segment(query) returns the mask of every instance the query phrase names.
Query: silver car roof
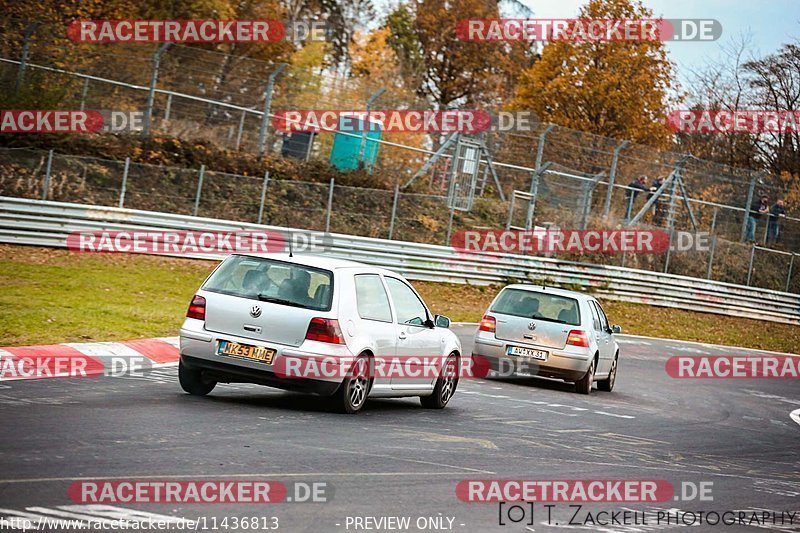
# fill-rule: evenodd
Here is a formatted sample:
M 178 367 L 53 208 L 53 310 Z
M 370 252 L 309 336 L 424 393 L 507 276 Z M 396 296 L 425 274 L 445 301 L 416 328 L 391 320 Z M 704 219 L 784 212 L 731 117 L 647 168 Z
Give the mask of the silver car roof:
M 331 270 L 346 268 L 366 268 L 375 271 L 389 272 L 381 268 L 349 260 L 341 259 L 318 255 L 308 254 L 294 254 L 291 258 L 287 252 L 281 253 L 241 253 L 237 255 L 270 259 L 283 262 L 324 269 Z
M 539 285 L 533 284 L 512 284 L 505 287 L 505 288 L 526 290 L 561 296 L 568 297 L 580 300 L 592 300 L 595 298 L 591 295 L 586 293 L 564 289 Z

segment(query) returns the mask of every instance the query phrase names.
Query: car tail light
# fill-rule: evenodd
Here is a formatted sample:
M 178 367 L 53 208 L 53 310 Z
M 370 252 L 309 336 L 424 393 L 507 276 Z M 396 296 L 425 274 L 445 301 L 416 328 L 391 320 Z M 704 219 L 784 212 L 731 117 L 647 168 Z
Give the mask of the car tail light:
M 344 338 L 341 331 L 338 320 L 321 318 L 316 317 L 311 319 L 305 339 L 334 344 L 345 344 Z
M 479 330 L 494 333 L 496 330 L 496 320 L 494 316 L 488 315 L 484 315 L 479 325 Z
M 206 304 L 206 300 L 203 296 L 195 295 L 192 300 L 190 304 L 187 312 L 186 317 L 195 319 L 204 320 L 205 318 Z
M 582 330 L 571 330 L 568 334 L 566 344 L 581 347 L 589 347 L 589 342 L 587 334 Z

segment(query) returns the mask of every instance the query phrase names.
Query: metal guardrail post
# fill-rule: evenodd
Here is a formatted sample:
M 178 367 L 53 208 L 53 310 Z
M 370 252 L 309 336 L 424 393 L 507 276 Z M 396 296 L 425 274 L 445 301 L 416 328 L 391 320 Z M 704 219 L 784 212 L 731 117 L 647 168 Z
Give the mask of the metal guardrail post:
M 258 224 L 262 224 L 263 214 L 265 206 L 266 195 L 268 187 L 269 179 L 269 171 L 265 171 L 264 179 L 262 187 L 260 204 L 258 216 Z
M 540 168 L 542 164 L 544 145 L 547 136 L 550 131 L 555 128 L 555 124 L 549 124 L 545 129 L 539 136 L 539 141 L 537 147 L 537 151 L 535 163 L 535 168 Z
M 330 225 L 332 209 L 334 192 L 335 182 L 334 178 L 331 178 L 330 182 L 328 198 L 327 207 L 326 217 L 325 232 L 328 233 L 330 232 Z
M 717 236 L 712 234 L 712 240 L 710 253 L 708 265 L 707 270 L 707 274 L 706 279 L 711 279 L 713 264 L 715 252 L 717 244 Z
M 142 135 L 146 136 L 150 134 L 155 94 L 161 57 L 164 52 L 173 44 L 168 42 L 162 44 L 156 51 L 153 56 L 152 61 L 153 65 L 151 74 L 151 78 L 145 111 L 144 122 L 142 131 Z
M 264 94 L 264 109 L 259 133 L 258 146 L 258 153 L 260 157 L 264 155 L 268 133 L 268 126 L 270 115 L 271 103 L 274 87 L 276 77 L 287 67 L 287 63 L 280 63 L 273 72 L 269 75 L 267 85 Z
M 789 292 L 792 274 L 794 259 L 796 254 L 792 252 L 791 256 L 788 273 L 784 292 Z
M 193 212 L 193 216 L 198 216 L 199 207 L 201 196 L 204 177 L 205 170 L 205 166 L 206 165 L 202 164 L 199 171 L 198 181 L 195 200 Z
M 369 115 L 374 101 L 387 91 L 385 88 L 381 88 L 375 92 L 367 99 L 365 108 L 366 110 L 366 114 L 362 127 L 359 152 L 359 161 L 363 168 L 365 168 L 364 159 L 368 133 L 369 129 Z
M 751 251 L 749 264 L 746 285 L 750 287 L 752 274 L 753 271 L 754 259 L 756 248 L 755 244 L 753 244 L 751 248 Z
M 15 87 L 15 96 L 18 96 L 21 89 L 24 83 L 25 72 L 29 54 L 30 38 L 35 31 L 41 24 L 41 22 L 33 22 L 26 27 L 26 28 L 23 32 L 23 41 L 22 50 Z
M 124 204 L 127 186 L 127 182 L 129 171 L 130 161 L 130 157 L 126 157 L 123 171 L 122 182 L 119 201 L 119 208 L 123 208 Z
M 48 153 L 45 176 L 43 185 L 42 200 L 47 200 L 49 195 L 50 181 L 54 152 L 51 148 Z
M 624 149 L 630 144 L 630 141 L 625 140 L 616 147 L 613 153 L 609 177 L 608 187 L 605 200 L 603 218 L 607 219 L 609 215 L 611 203 L 616 176 L 619 154 Z
M 388 238 L 388 239 L 392 241 L 395 224 L 396 214 L 399 198 L 399 184 L 395 185 L 393 200 Z
M 89 78 L 85 78 L 84 81 L 82 90 L 81 94 L 80 109 L 81 111 L 85 110 L 89 86 Z
M 740 239 L 743 243 L 746 239 L 747 227 L 748 220 L 750 216 L 750 209 L 752 204 L 757 177 L 756 175 L 751 173 L 751 178 L 746 202 L 742 226 L 741 231 L 741 235 Z

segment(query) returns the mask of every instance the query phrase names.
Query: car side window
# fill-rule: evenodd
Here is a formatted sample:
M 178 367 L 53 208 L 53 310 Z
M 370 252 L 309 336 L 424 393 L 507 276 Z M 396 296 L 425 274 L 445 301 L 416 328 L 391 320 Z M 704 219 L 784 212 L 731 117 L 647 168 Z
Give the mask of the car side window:
M 601 322 L 599 316 L 598 311 L 593 301 L 589 301 L 589 306 L 591 311 L 593 322 L 593 326 L 596 331 L 601 331 Z
M 392 298 L 397 316 L 397 323 L 404 324 L 423 326 L 428 317 L 426 309 L 424 305 L 417 296 L 415 292 L 405 283 L 395 278 L 385 277 L 386 283 Z
M 392 316 L 388 297 L 383 284 L 377 274 L 363 274 L 354 276 L 355 282 L 357 309 L 360 317 L 363 319 L 387 322 L 392 322 Z
M 601 306 L 596 302 L 594 302 L 599 314 L 601 325 L 604 331 L 608 331 L 610 328 L 608 320 Z

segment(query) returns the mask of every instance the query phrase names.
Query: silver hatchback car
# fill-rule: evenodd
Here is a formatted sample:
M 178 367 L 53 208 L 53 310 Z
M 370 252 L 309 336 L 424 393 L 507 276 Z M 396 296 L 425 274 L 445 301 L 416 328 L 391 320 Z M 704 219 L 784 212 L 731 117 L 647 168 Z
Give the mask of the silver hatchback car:
M 337 409 L 349 413 L 359 412 L 368 397 L 399 397 L 420 396 L 423 407 L 444 408 L 456 390 L 462 350 L 459 339 L 449 328 L 448 317 L 432 315 L 412 286 L 400 275 L 387 270 L 353 262 L 316 256 L 256 255 L 235 254 L 224 260 L 207 279 L 192 300 L 180 333 L 179 381 L 184 391 L 196 395 L 206 395 L 219 383 L 245 382 L 330 396 Z M 409 362 L 413 363 L 413 371 L 404 372 Z M 387 368 L 400 369 L 396 372 L 379 371 Z
M 489 368 L 503 375 L 521 374 L 563 379 L 575 383 L 576 391 L 583 394 L 589 394 L 595 381 L 599 390 L 610 391 L 614 388 L 618 368 L 619 348 L 614 336 L 622 331 L 618 325 L 610 326 L 606 316 L 598 301 L 587 294 L 560 289 L 522 284 L 506 286 L 496 297 L 483 317 L 474 338 L 473 359 L 484 358 Z

